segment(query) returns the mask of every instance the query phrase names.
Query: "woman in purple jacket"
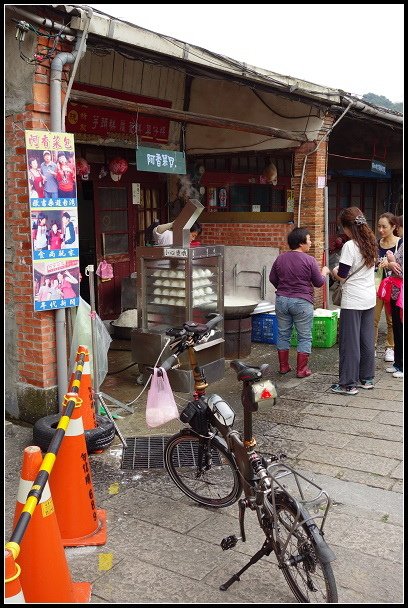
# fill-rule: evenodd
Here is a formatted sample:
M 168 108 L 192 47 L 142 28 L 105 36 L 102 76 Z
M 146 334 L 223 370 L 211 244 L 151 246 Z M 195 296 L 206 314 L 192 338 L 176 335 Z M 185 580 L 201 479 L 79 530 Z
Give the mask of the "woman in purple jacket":
M 312 330 L 314 306 L 314 287 L 318 288 L 324 285 L 326 277 L 330 272 L 329 268 L 325 266 L 320 270 L 316 261 L 312 256 L 307 254 L 312 244 L 309 231 L 305 228 L 299 227 L 292 230 L 288 235 L 287 239 L 290 251 L 281 253 L 273 264 L 270 272 L 269 279 L 276 289 L 275 311 L 278 327 L 277 348 L 281 375 L 291 371 L 289 364 L 289 353 L 290 341 L 293 325 L 296 329 L 298 337 L 297 354 L 297 377 L 301 378 L 309 376 L 312 372 L 307 366 L 312 344 Z

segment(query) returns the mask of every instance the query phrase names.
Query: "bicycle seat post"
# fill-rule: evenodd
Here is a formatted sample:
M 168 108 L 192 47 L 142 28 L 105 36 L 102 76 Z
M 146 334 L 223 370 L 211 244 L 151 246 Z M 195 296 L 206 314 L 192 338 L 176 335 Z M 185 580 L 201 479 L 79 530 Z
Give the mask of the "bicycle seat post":
M 242 392 L 242 401 L 244 413 L 244 444 L 246 448 L 251 448 L 256 445 L 256 441 L 253 437 L 253 423 L 252 412 L 245 401 L 244 396 L 246 391 L 250 389 L 250 385 L 248 382 L 244 382 Z

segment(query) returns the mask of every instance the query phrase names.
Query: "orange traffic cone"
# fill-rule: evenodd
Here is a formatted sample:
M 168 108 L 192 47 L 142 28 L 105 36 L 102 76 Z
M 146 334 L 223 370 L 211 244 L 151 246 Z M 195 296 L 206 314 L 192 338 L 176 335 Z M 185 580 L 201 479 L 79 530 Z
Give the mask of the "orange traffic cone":
M 64 397 L 67 402 L 71 399 L 75 400 L 76 404 L 62 442 L 53 468 L 50 475 L 50 486 L 62 538 L 63 546 L 77 546 L 102 545 L 106 543 L 107 534 L 106 523 L 106 510 L 96 509 L 95 499 L 81 413 L 81 399 L 74 393 L 69 393 Z
M 5 603 L 25 603 L 25 599 L 21 587 L 20 581 L 19 579 L 21 571 L 20 566 L 15 563 L 12 552 L 6 549 L 5 552 Z
M 70 575 L 48 481 L 44 488 L 41 499 L 35 508 L 20 545 L 21 549 L 18 559 L 21 570 L 20 580 L 26 603 L 82 603 L 90 601 L 91 593 L 91 582 L 73 582 Z M 22 472 L 18 492 L 14 521 L 14 527 L 19 518 L 42 462 L 41 449 L 37 446 L 30 446 L 24 449 Z
M 72 373 L 70 383 L 69 392 L 77 392 L 78 396 L 82 399 L 82 417 L 84 429 L 87 430 L 93 429 L 97 427 L 96 413 L 95 413 L 93 389 L 90 368 L 90 360 L 88 348 L 87 346 L 79 345 L 76 356 L 75 369 L 79 359 L 79 355 L 85 354 L 83 369 L 80 380 L 75 378 L 75 371 Z

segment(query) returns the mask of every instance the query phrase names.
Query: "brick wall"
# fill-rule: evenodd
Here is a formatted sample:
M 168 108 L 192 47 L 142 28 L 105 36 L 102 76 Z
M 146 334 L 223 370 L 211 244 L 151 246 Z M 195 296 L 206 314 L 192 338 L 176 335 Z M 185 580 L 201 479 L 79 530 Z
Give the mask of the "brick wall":
M 50 126 L 49 88 L 50 61 L 37 65 L 33 72 L 32 100 L 27 100 L 25 112 L 6 116 L 5 125 L 5 295 L 7 326 L 6 366 L 8 371 L 6 378 L 12 387 L 8 386 L 6 393 L 11 402 L 17 402 L 16 416 L 31 423 L 43 415 L 57 411 L 58 405 L 53 403 L 56 392 L 57 377 L 55 331 L 55 313 L 50 311 L 35 312 L 33 301 L 33 275 L 31 245 L 31 222 L 29 208 L 25 139 L 24 130 L 48 130 Z M 49 40 L 45 38 L 39 38 L 38 50 L 42 50 Z M 63 87 L 67 84 L 69 66 L 63 75 Z M 72 50 L 66 46 L 58 50 Z M 38 392 L 34 389 L 47 389 Z
M 203 228 L 202 239 L 203 244 L 209 243 L 213 244 L 243 246 L 276 247 L 282 250 L 288 250 L 287 239 L 287 235 L 294 225 L 290 224 L 257 224 L 245 223 L 223 224 L 216 223 L 212 224 L 208 223 L 202 223 Z
M 300 216 L 299 225 L 309 228 L 312 244 L 310 254 L 314 256 L 320 267 L 324 264 L 324 188 L 318 188 L 318 177 L 326 178 L 328 155 L 328 145 L 326 141 L 319 143 L 333 124 L 334 118 L 328 115 L 324 121 L 322 129 L 319 133 L 316 141 L 306 143 L 295 150 L 294 159 L 294 193 L 295 197 L 294 220 L 296 226 L 298 224 L 299 212 L 299 199 L 300 201 Z M 315 294 L 315 306 L 320 308 L 323 304 L 323 289 L 316 289 Z

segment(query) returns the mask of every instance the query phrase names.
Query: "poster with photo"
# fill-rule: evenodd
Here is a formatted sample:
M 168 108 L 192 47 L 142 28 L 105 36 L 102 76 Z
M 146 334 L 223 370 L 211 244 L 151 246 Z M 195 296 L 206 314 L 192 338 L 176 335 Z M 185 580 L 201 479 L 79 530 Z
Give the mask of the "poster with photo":
M 29 196 L 32 258 L 33 266 L 33 293 L 35 310 L 47 310 L 75 306 L 79 306 L 79 254 L 75 151 L 73 134 L 43 131 L 25 131 L 25 136 L 27 159 L 27 173 Z M 49 266 L 43 264 L 49 261 Z

